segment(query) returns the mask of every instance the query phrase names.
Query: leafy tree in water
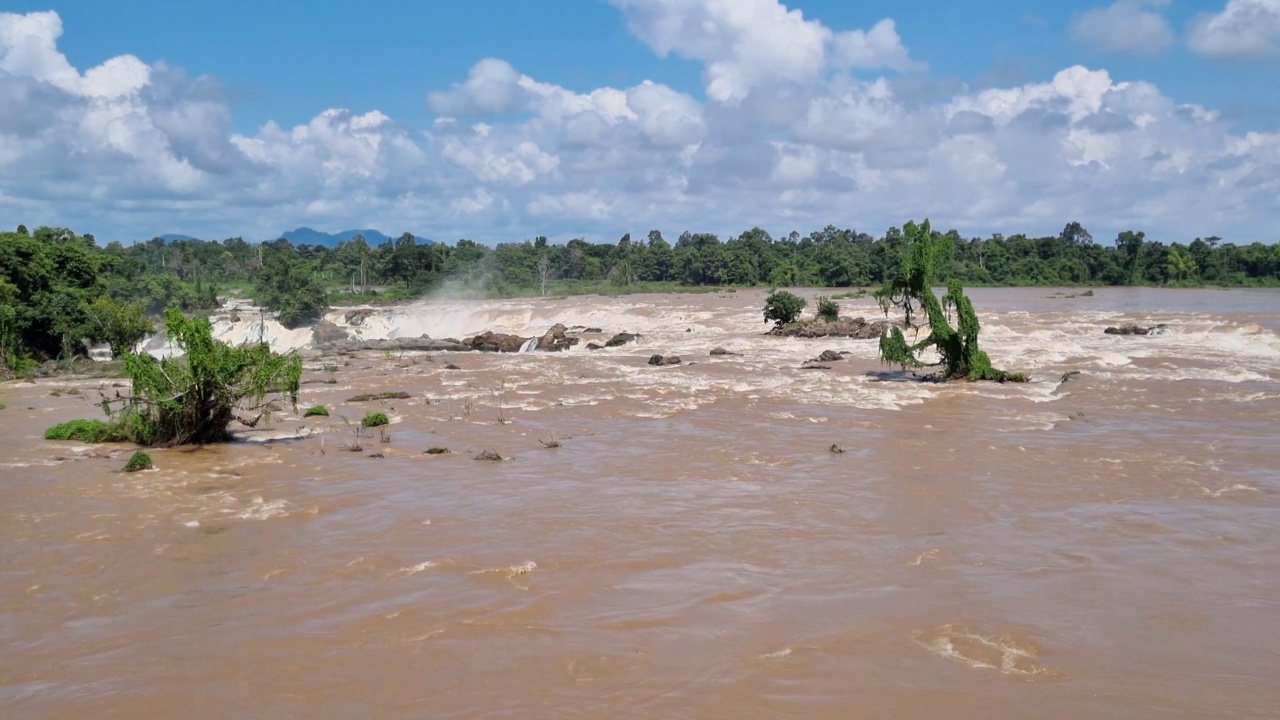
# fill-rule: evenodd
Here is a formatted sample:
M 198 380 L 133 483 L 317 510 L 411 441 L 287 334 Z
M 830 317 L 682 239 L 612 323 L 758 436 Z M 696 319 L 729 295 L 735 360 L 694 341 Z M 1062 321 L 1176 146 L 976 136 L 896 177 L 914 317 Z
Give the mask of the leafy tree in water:
M 85 306 L 91 340 L 109 343 L 113 357 L 118 357 L 128 352 L 152 330 L 152 324 L 143 314 L 143 308 L 139 305 L 115 300 L 106 295 L 102 295 Z
M 266 258 L 257 283 L 257 298 L 267 308 L 277 312 L 279 321 L 287 327 L 293 327 L 306 321 L 318 319 L 328 308 L 327 292 L 301 260 L 298 253 L 286 239 L 267 244 Z
M 880 339 L 880 355 L 883 363 L 915 368 L 924 367 L 917 353 L 933 346 L 941 356 L 940 380 L 966 379 L 970 380 L 1025 381 L 1026 375 L 1006 372 L 992 367 L 988 355 L 978 348 L 979 321 L 972 304 L 958 280 L 952 279 L 940 302 L 931 288 L 938 283 L 940 271 L 950 262 L 954 248 L 946 236 L 934 237 L 927 219 L 920 226 L 910 221 L 903 227 L 903 243 L 898 272 L 875 295 L 884 313 L 895 307 L 903 311 L 906 323 L 910 325 L 916 313 L 923 311 L 929 325 L 929 335 L 913 345 L 907 342 L 900 327 Z M 949 324 L 951 312 L 958 318 L 958 329 Z
M 832 323 L 839 321 L 839 305 L 829 297 L 825 296 L 821 296 L 817 298 L 817 318 L 823 322 Z
M 774 290 L 767 296 L 764 311 L 764 321 L 773 321 L 777 327 L 796 322 L 806 304 L 805 300 L 789 292 L 782 290 Z
M 232 419 L 252 428 L 269 415 L 273 400 L 284 395 L 296 406 L 301 374 L 301 361 L 295 352 L 283 355 L 272 352 L 265 343 L 235 347 L 213 340 L 210 322 L 205 318 L 186 318 L 178 309 L 166 310 L 166 330 L 169 340 L 185 353 L 185 357 L 157 360 L 149 355 L 127 354 L 124 367 L 132 382 L 132 395 L 103 400 L 103 408 L 119 426 L 123 437 L 146 446 L 167 446 L 221 442 L 229 439 L 227 428 Z

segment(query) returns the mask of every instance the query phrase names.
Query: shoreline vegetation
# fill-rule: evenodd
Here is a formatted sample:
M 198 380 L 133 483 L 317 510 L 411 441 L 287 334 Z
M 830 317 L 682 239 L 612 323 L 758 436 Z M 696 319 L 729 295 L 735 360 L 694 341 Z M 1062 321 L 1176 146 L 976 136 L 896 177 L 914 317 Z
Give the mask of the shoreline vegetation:
M 714 234 L 684 232 L 671 243 L 656 229 L 639 241 L 626 234 L 616 242 L 589 243 L 579 238 L 553 245 L 546 237 L 488 246 L 464 239 L 452 244 L 419 241 L 408 233 L 374 247 L 359 236 L 335 246 L 295 245 L 284 239 L 253 245 L 238 237 L 217 241 L 155 239 L 127 246 L 114 241 L 101 248 L 91 234 L 80 235 L 67 228 L 18 229 L 0 233 L 0 375 L 21 375 L 52 359 L 69 363 L 95 349 L 119 358 L 162 323 L 165 310 L 175 307 L 190 316 L 211 313 L 225 296 L 249 298 L 292 328 L 314 321 L 331 307 L 393 304 L 429 298 L 479 299 L 651 293 L 730 293 L 746 288 L 829 288 L 834 299 L 870 296 L 868 289 L 892 283 L 911 244 L 904 228 L 890 228 L 880 237 L 830 226 L 803 236 L 796 232 L 777 238 L 757 227 L 723 240 Z M 932 239 L 945 239 L 953 250 L 935 270 L 939 288 L 956 281 L 967 287 L 1021 287 L 1095 288 L 1100 286 L 1221 287 L 1280 287 L 1280 244 L 1239 246 L 1211 237 L 1167 244 L 1130 230 L 1119 234 L 1112 245 L 1100 244 L 1076 221 L 1054 236 L 1035 238 L 1019 235 L 964 239 L 955 231 L 929 231 Z M 1065 299 L 1087 293 L 1054 295 Z

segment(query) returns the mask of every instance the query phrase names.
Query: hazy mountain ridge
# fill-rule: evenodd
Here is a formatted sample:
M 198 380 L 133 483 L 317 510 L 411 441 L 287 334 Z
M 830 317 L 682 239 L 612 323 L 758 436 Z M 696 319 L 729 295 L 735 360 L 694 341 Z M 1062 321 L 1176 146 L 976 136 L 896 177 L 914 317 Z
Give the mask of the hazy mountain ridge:
M 300 227 L 263 240 L 268 241 L 284 238 L 296 246 L 304 244 L 332 247 L 352 239 L 358 235 L 363 237 L 370 246 L 376 246 L 395 238 L 374 229 L 351 229 L 332 233 L 328 233 L 307 227 Z M 167 233 L 156 236 L 168 242 L 200 239 L 189 235 L 178 233 Z M 432 240 L 414 235 L 418 243 L 431 244 Z

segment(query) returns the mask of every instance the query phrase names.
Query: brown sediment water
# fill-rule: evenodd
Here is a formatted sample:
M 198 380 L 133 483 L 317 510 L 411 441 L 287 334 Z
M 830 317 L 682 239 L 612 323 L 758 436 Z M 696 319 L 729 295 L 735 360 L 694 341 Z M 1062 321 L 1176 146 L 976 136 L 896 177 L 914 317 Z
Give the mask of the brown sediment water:
M 0 717 L 434 717 L 847 718 L 874 717 L 1277 717 L 1280 699 L 1280 292 L 1097 289 L 1095 297 L 1055 298 L 1053 289 L 973 290 L 994 364 L 1033 374 L 1029 384 L 920 384 L 877 364 L 875 341 L 763 337 L 763 292 L 506 301 L 429 302 L 361 318 L 367 333 L 454 336 L 490 329 L 539 334 L 554 322 L 642 334 L 620 349 L 503 355 L 363 352 L 308 361 L 307 383 L 300 408 L 323 402 L 333 415 L 305 420 L 290 412 L 228 446 L 154 451 L 155 471 L 118 473 L 132 448 L 42 441 L 47 425 L 98 413 L 92 403 L 111 381 L 62 379 L 0 385 L 0 596 Z M 355 438 L 350 426 L 371 409 L 391 416 L 388 437 Z M 1164 335 L 1117 337 L 1101 331 L 1124 322 L 1170 326 Z M 798 368 L 827 348 L 852 353 L 825 371 Z M 407 390 L 411 399 L 347 403 L 355 393 Z M 876 316 L 872 301 L 842 300 L 844 314 Z M 649 367 L 653 353 L 682 356 L 682 365 Z M 473 460 L 485 448 L 499 452 L 501 463 Z M 709 356 L 718 345 L 740 355 Z

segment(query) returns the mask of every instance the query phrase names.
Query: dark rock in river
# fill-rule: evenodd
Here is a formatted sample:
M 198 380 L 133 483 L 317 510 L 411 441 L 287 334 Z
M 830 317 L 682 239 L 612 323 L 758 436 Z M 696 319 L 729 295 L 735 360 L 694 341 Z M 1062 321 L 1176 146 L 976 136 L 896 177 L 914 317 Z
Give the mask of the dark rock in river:
M 312 343 L 313 347 L 319 347 L 327 345 L 334 345 L 349 340 L 350 336 L 347 331 L 333 323 L 328 321 L 321 321 L 312 328 Z
M 816 361 L 807 361 L 801 365 L 800 369 L 807 370 L 827 370 L 831 369 L 831 366 L 826 364 L 820 363 Z
M 563 324 L 557 323 L 548 330 L 539 340 L 535 349 L 542 351 L 564 351 L 575 345 L 579 342 L 579 338 L 567 336 L 566 332 L 566 328 Z
M 710 353 L 711 356 L 719 356 L 740 355 L 737 353 L 731 352 L 724 348 L 720 347 L 716 347 L 711 350 Z
M 846 353 L 830 350 L 824 350 L 816 360 L 816 362 L 826 363 L 827 362 L 833 362 L 843 360 Z
M 495 352 L 514 353 L 519 352 L 524 345 L 530 339 L 517 336 L 488 331 L 465 341 L 465 345 L 471 349 L 486 352 Z
M 344 321 L 351 326 L 362 326 L 365 320 L 376 313 L 375 309 L 358 309 L 347 312 L 344 316 Z
M 598 343 L 592 342 L 586 345 L 586 350 L 597 350 L 604 349 L 604 346 Z
M 679 356 L 663 356 L 659 354 L 655 354 L 650 357 L 648 361 L 648 365 L 661 366 L 674 365 L 681 364 L 682 360 Z
M 421 351 L 428 352 L 451 351 L 464 351 L 470 349 L 465 345 L 453 339 L 433 339 L 426 335 L 416 338 L 401 337 L 403 338 L 363 340 L 353 338 L 332 343 L 319 343 L 314 346 L 314 350 L 324 353 L 335 353 L 343 355 L 362 350 L 377 351 Z
M 1105 334 L 1116 335 L 1160 335 L 1165 333 L 1168 329 L 1167 324 L 1160 324 L 1148 327 L 1140 326 L 1133 324 L 1129 324 L 1117 327 L 1107 327 L 1104 331 Z
M 788 337 L 814 338 L 823 337 L 844 337 L 858 339 L 877 339 L 886 333 L 892 324 L 885 320 L 870 322 L 861 317 L 855 318 L 841 318 L 835 322 L 813 321 L 780 327 L 776 327 L 769 331 L 769 335 Z
M 616 347 L 621 346 L 638 338 L 640 335 L 622 332 L 615 335 L 605 343 L 605 347 Z

